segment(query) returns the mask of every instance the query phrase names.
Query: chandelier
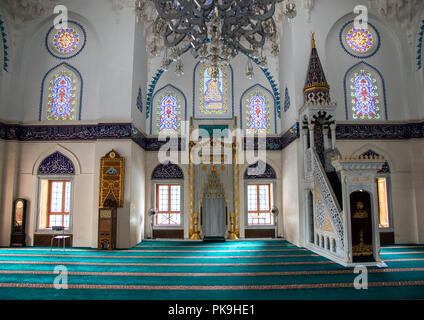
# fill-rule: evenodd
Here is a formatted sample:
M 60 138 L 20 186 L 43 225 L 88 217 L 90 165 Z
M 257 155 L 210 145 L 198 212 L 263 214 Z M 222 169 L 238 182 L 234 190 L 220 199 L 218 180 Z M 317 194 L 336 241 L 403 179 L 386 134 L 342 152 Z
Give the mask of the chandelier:
M 253 68 L 250 57 L 254 59 L 262 66 L 266 66 L 267 60 L 263 53 L 266 42 L 271 42 L 271 52 L 276 57 L 279 52 L 277 27 L 274 18 L 277 3 L 284 2 L 283 14 L 292 20 L 296 15 L 296 7 L 293 0 L 152 0 L 158 15 L 153 25 L 154 41 L 151 51 L 152 56 L 159 55 L 158 43 L 161 39 L 165 48 L 162 64 L 162 68 L 165 72 L 172 62 L 176 62 L 176 75 L 184 74 L 184 68 L 181 57 L 189 50 L 196 59 L 210 67 L 212 79 L 216 79 L 219 74 L 219 66 L 226 66 L 230 63 L 230 59 L 236 56 L 241 52 L 248 56 L 246 68 L 246 77 L 253 78 Z M 140 19 L 147 0 L 136 0 L 136 11 L 137 19 Z

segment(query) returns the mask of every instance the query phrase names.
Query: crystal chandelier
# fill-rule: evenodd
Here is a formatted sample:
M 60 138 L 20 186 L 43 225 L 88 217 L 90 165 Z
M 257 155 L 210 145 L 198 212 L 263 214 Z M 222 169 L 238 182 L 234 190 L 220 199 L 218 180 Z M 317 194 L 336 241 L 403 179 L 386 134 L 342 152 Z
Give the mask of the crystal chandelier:
M 153 0 L 158 15 L 153 26 L 154 39 L 151 52 L 155 57 L 159 54 L 158 43 L 162 38 L 165 49 L 161 68 L 166 71 L 172 62 L 176 62 L 176 74 L 181 75 L 185 70 L 180 56 L 190 50 L 194 57 L 207 65 L 212 71 L 211 77 L 216 79 L 219 74 L 219 67 L 228 65 L 231 59 L 241 52 L 248 56 L 248 61 L 246 67 L 246 77 L 253 78 L 253 66 L 249 57 L 257 60 L 260 66 L 266 66 L 267 58 L 263 54 L 264 46 L 267 41 L 271 41 L 271 51 L 273 55 L 277 56 L 279 52 L 277 27 L 274 18 L 276 3 L 284 2 L 283 14 L 292 20 L 296 15 L 296 7 L 293 0 Z M 136 12 L 138 19 L 141 18 L 143 9 L 147 0 L 136 0 Z

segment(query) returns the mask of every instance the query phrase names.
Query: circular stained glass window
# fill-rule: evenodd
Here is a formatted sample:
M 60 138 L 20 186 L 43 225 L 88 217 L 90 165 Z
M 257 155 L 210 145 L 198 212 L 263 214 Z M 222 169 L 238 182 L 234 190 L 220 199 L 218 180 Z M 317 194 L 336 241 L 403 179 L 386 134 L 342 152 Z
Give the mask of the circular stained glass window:
M 355 27 L 353 20 L 344 25 L 340 33 L 340 41 L 343 47 L 347 53 L 355 57 L 360 58 L 367 58 L 373 56 L 378 50 L 380 46 L 380 37 L 378 32 L 372 24 L 368 23 L 367 28 Z
M 80 37 L 79 33 L 75 30 L 71 28 L 69 29 L 62 29 L 55 34 L 53 40 L 53 45 L 56 51 L 60 53 L 69 53 L 75 51 L 78 46 L 80 41 Z
M 46 38 L 46 46 L 49 52 L 54 56 L 60 59 L 68 59 L 73 57 L 80 53 L 83 48 L 84 48 L 86 40 L 86 34 L 84 29 L 78 22 L 68 21 L 68 25 L 64 28 L 60 29 L 57 29 L 53 26 L 49 31 Z
M 364 53 L 370 51 L 374 43 L 374 41 L 373 37 L 371 33 L 368 29 L 359 29 L 353 28 L 347 33 L 346 37 L 346 41 L 350 48 L 355 51 L 359 53 Z

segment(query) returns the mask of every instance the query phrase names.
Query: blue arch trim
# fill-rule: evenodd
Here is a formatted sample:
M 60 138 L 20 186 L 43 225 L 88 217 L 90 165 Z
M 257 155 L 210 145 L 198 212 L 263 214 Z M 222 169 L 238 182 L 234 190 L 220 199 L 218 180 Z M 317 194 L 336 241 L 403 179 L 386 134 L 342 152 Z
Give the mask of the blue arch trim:
M 275 101 L 274 100 L 274 105 L 276 109 L 281 109 L 281 98 L 280 91 L 278 83 L 274 80 L 272 75 L 268 68 L 262 67 L 258 64 L 260 63 L 258 59 L 254 59 L 246 54 L 245 55 L 253 61 L 264 74 L 268 81 L 271 87 Z M 152 105 L 153 97 L 152 98 L 156 86 L 160 78 L 165 71 L 159 68 L 156 73 L 153 77 L 151 82 L 148 88 L 146 96 L 146 119 L 148 119 L 150 114 Z M 172 59 L 168 62 L 172 63 Z M 231 94 L 234 95 L 234 93 Z
M 346 27 L 350 24 L 354 22 L 354 20 L 352 20 L 343 25 L 343 26 L 340 31 L 339 36 L 339 38 L 341 46 L 346 53 L 351 56 L 355 58 L 362 59 L 366 59 L 371 57 L 375 55 L 379 50 L 381 46 L 381 38 L 380 34 L 378 30 L 372 23 L 368 22 L 368 23 L 374 30 L 377 36 L 378 40 L 377 48 L 373 50 L 370 54 L 366 55 L 357 55 L 348 50 L 345 45 L 343 37 L 343 33 Z
M 87 34 L 85 29 L 81 24 L 77 22 L 72 20 L 68 20 L 68 23 L 73 23 L 80 27 L 83 32 L 84 36 L 84 41 L 80 49 L 75 52 L 75 54 L 65 57 L 54 53 L 50 48 L 48 44 L 48 38 L 50 34 L 54 28 L 54 26 L 51 27 L 46 34 L 45 39 L 45 44 L 46 48 L 50 55 L 56 58 L 61 60 L 65 60 L 70 59 L 75 57 L 81 53 L 85 47 L 87 40 Z
M 56 69 L 58 69 L 62 66 L 65 66 L 71 69 L 76 74 L 77 74 L 80 79 L 80 92 L 79 105 L 78 120 L 81 120 L 82 105 L 83 89 L 83 79 L 80 72 L 74 67 L 69 64 L 65 62 L 63 62 L 58 65 L 50 69 L 44 76 L 41 83 L 41 93 L 40 97 L 39 116 L 39 121 L 43 120 L 42 119 L 42 111 L 43 107 L 44 91 L 45 81 L 47 77 L 50 73 Z
M 4 64 L 0 67 L 2 67 L 4 71 L 8 72 L 8 64 L 9 60 L 8 55 L 7 36 L 5 28 L 5 24 L 2 18 L 0 13 L 0 31 L 2 42 L 1 41 L 2 48 L 1 46 L 0 50 L 3 50 L 3 54 L 4 58 L 2 63 Z
M 196 120 L 232 120 L 234 117 L 234 88 L 233 69 L 231 65 L 229 63 L 229 68 L 231 72 L 231 99 L 232 117 L 230 118 L 205 118 L 203 119 L 199 118 L 195 118 L 195 114 L 196 96 L 196 71 L 200 63 L 200 60 L 195 66 L 193 70 L 193 118 Z
M 345 74 L 344 79 L 344 85 L 345 107 L 345 112 L 346 120 L 349 120 L 349 112 L 348 101 L 347 82 L 347 78 L 350 72 L 354 69 L 361 65 L 365 65 L 367 67 L 371 69 L 378 74 L 382 82 L 382 91 L 384 98 L 384 102 L 385 120 L 388 120 L 388 113 L 387 102 L 385 85 L 385 81 L 383 76 L 380 71 L 371 65 L 364 61 L 362 61 L 358 63 L 349 68 Z
M 240 129 L 243 129 L 243 117 L 242 115 L 245 110 L 244 111 L 243 105 L 243 101 L 244 97 L 248 92 L 256 87 L 258 87 L 268 92 L 271 96 L 273 100 L 274 108 L 274 123 L 275 127 L 274 130 L 276 134 L 277 132 L 277 110 L 275 107 L 275 98 L 272 92 L 271 91 L 260 84 L 258 82 L 247 89 L 243 92 L 240 98 Z
M 423 52 L 424 48 L 423 45 L 424 27 L 424 20 L 422 20 L 421 23 L 419 32 L 418 36 L 417 55 L 417 71 L 421 69 L 423 65 Z
M 184 100 L 184 120 L 188 119 L 187 118 L 187 101 L 186 97 L 182 91 L 176 87 L 171 84 L 168 84 L 157 90 L 153 96 L 151 101 L 155 101 L 154 100 L 157 94 L 168 87 L 176 91 L 183 96 Z M 153 115 L 151 115 L 150 118 L 150 134 L 152 134 L 152 123 Z M 153 104 L 151 104 L 150 109 L 152 108 Z M 146 110 L 147 112 L 147 108 L 146 106 Z M 152 109 L 151 111 L 153 111 Z M 183 120 L 182 118 L 181 120 Z
M 136 106 L 138 110 L 142 113 L 143 111 L 143 105 L 142 94 L 142 90 L 143 89 L 139 88 L 138 93 L 136 100 Z
M 276 173 L 272 166 L 267 163 L 265 163 L 262 161 L 259 161 L 247 167 L 244 173 L 244 179 L 276 179 L 277 177 Z M 257 174 L 249 175 L 248 173 L 249 169 L 259 171 L 258 165 L 259 163 L 260 162 L 265 166 L 265 171 Z
M 183 172 L 179 166 L 170 162 L 166 164 L 160 164 L 156 166 L 152 173 L 151 179 L 154 180 L 183 180 L 184 176 Z

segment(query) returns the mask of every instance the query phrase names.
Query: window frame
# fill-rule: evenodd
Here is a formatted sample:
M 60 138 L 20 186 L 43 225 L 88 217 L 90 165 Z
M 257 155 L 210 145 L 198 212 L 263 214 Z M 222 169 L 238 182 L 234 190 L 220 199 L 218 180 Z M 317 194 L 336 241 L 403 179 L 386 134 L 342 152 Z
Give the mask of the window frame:
M 385 82 L 383 76 L 380 71 L 373 66 L 365 62 L 359 62 L 346 71 L 344 81 L 344 88 L 345 110 L 345 116 L 347 121 L 354 121 L 360 123 L 377 123 L 381 121 L 388 121 L 388 111 L 386 91 L 386 87 Z M 352 93 L 351 84 L 351 80 L 355 73 L 359 72 L 362 70 L 370 74 L 376 79 L 377 91 L 379 96 L 380 106 L 380 119 L 353 119 L 353 112 L 352 108 L 353 106 L 351 94 Z
M 50 185 L 51 181 L 67 181 L 71 182 L 70 202 L 69 215 L 69 227 L 64 229 L 67 232 L 72 233 L 73 227 L 74 200 L 75 181 L 73 176 L 63 175 L 50 175 L 52 176 L 38 175 L 37 202 L 37 210 L 35 228 L 35 233 L 42 234 L 44 233 L 49 234 L 54 233 L 51 227 L 45 228 L 40 228 L 41 209 L 42 205 L 41 201 L 42 187 L 42 181 L 48 181 L 49 185 L 48 198 L 48 206 L 47 215 L 49 218 L 50 206 L 50 193 L 51 195 Z
M 376 178 L 376 184 L 378 183 L 378 179 L 385 178 L 386 180 L 386 192 L 388 212 L 388 219 L 389 227 L 380 227 L 379 219 L 380 217 L 379 207 L 377 204 L 378 222 L 377 220 L 378 226 L 378 230 L 381 232 L 394 232 L 393 218 L 392 199 L 391 175 L 391 173 L 377 173 Z M 378 186 L 378 184 L 376 188 L 377 194 L 377 199 L 379 199 Z
M 245 224 L 245 229 L 275 229 L 275 219 L 270 212 L 271 216 L 272 224 L 249 224 L 248 218 L 249 214 L 248 205 L 248 185 L 269 185 L 271 189 L 269 193 L 270 201 L 270 211 L 275 204 L 276 198 L 276 190 L 277 184 L 275 179 L 260 179 L 256 180 L 244 180 L 244 195 L 245 193 L 244 199 L 245 211 L 244 209 L 245 214 L 244 215 L 245 221 L 244 226 Z
M 157 219 L 156 215 L 154 218 L 153 230 L 159 230 L 163 229 L 168 230 L 172 229 L 179 230 L 183 229 L 185 224 L 184 219 L 185 218 L 184 211 L 184 180 L 177 179 L 171 180 L 173 179 L 156 180 L 151 180 L 151 207 L 156 208 L 157 202 L 156 202 L 158 194 L 157 193 L 158 185 L 176 185 L 180 186 L 180 225 L 159 225 L 156 223 Z M 149 223 L 150 225 L 150 220 Z
M 66 202 L 66 185 L 67 183 L 71 183 L 70 194 L 72 191 L 72 182 L 68 180 L 48 180 L 49 187 L 48 190 L 47 218 L 47 222 L 48 228 L 52 228 L 52 226 L 50 226 L 50 216 L 53 215 L 61 215 L 62 217 L 62 227 L 64 224 L 64 218 L 67 214 L 68 217 L 71 213 L 69 212 L 64 211 Z M 52 187 L 53 183 L 62 183 L 62 189 L 61 194 L 62 192 L 61 211 L 59 212 L 52 212 L 51 208 L 52 206 Z M 70 197 L 69 200 L 70 202 Z

